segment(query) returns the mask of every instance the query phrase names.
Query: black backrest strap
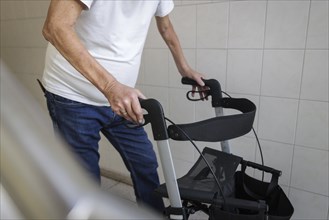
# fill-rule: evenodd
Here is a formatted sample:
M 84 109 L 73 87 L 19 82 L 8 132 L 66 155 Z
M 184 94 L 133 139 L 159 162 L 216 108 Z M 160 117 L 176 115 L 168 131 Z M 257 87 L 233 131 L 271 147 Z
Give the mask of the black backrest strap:
M 223 141 L 238 137 L 247 134 L 252 128 L 256 111 L 256 106 L 252 102 L 247 99 L 223 98 L 221 104 L 222 108 L 229 108 L 233 109 L 238 110 L 243 113 L 239 114 L 216 117 L 194 123 L 174 125 L 170 125 L 168 128 L 168 134 L 171 139 L 185 141 L 189 139 L 186 136 L 181 130 L 181 129 L 185 131 L 190 138 L 195 141 L 199 141 L 214 142 Z

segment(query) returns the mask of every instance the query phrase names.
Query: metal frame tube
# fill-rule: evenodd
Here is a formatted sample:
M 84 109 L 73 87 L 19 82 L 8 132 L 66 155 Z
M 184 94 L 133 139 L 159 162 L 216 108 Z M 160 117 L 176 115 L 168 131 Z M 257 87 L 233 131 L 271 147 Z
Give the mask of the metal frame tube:
M 182 204 L 179 190 L 175 171 L 170 148 L 169 141 L 167 140 L 159 140 L 161 141 L 157 141 L 157 143 L 158 149 L 163 171 L 166 185 L 169 199 L 171 206 L 175 208 L 182 208 Z M 183 215 L 170 215 L 171 220 L 172 219 L 183 219 Z
M 223 152 L 230 153 L 230 149 L 229 142 L 227 141 L 221 141 L 223 142 L 219 142 L 221 143 L 221 147 Z M 224 112 L 222 107 L 215 107 L 215 111 L 216 117 L 224 116 Z

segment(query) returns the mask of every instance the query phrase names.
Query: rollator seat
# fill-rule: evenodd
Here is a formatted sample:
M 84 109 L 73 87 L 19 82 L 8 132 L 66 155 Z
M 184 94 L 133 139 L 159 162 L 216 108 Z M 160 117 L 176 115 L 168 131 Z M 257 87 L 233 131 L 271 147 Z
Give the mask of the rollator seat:
M 205 203 L 213 203 L 214 198 L 223 197 L 232 197 L 234 194 L 234 177 L 236 170 L 238 166 L 242 160 L 242 158 L 231 154 L 226 153 L 206 147 L 205 147 L 202 154 L 206 159 L 213 170 L 218 180 L 221 187 L 221 191 L 219 188 L 210 170 L 201 155 L 196 162 L 187 174 L 177 180 L 180 193 L 183 200 L 195 201 Z M 155 191 L 164 197 L 168 197 L 167 189 L 165 184 L 163 184 Z
M 201 155 L 187 174 L 177 180 L 181 198 L 184 200 L 191 200 L 206 203 L 211 203 L 215 197 L 232 197 L 234 193 L 235 179 L 234 175 L 238 166 L 243 159 L 237 156 L 213 149 L 205 147 L 202 153 L 203 156 L 214 171 L 221 187 L 221 190 L 203 158 Z M 220 107 L 234 109 L 243 112 L 240 114 L 230 115 L 212 118 L 205 120 L 193 123 L 172 125 L 168 126 L 168 134 L 171 139 L 178 141 L 186 141 L 190 139 L 195 141 L 214 142 L 219 142 L 243 136 L 251 130 L 255 115 L 256 107 L 252 102 L 246 99 L 222 98 Z M 163 184 L 155 191 L 164 197 L 168 197 L 166 186 L 167 185 Z

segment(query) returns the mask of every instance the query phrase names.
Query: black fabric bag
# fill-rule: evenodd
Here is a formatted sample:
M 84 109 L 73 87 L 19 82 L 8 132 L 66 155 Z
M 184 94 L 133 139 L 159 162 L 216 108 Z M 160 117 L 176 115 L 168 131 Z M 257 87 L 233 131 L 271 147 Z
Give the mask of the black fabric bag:
M 291 203 L 282 188 L 278 184 L 278 180 L 279 176 L 272 173 L 272 177 L 270 183 L 258 180 L 246 174 L 244 166 L 242 166 L 242 170 L 236 173 L 236 185 L 237 183 L 236 192 L 236 196 L 239 197 L 250 200 L 257 200 L 261 199 L 265 201 L 268 207 L 267 215 L 269 220 L 289 220 L 294 213 L 294 209 Z
M 226 209 L 222 206 L 216 205 L 214 204 L 210 206 L 209 213 L 209 220 L 263 220 L 267 219 L 272 220 L 289 220 L 293 214 L 294 209 L 291 203 L 282 189 L 278 184 L 278 179 L 281 173 L 276 170 L 253 163 L 242 161 L 241 170 L 235 173 L 235 198 L 247 201 L 252 201 L 265 202 L 267 209 L 252 210 L 243 208 Z M 249 176 L 245 173 L 246 167 L 251 164 L 256 166 L 255 168 L 262 170 L 262 167 L 267 171 L 271 173 L 272 177 L 270 182 L 261 181 Z
M 266 205 L 265 202 L 259 208 L 258 210 L 253 210 L 226 206 L 226 208 L 225 209 L 223 205 L 218 205 L 212 204 L 209 208 L 209 220 L 264 220 L 265 218 Z

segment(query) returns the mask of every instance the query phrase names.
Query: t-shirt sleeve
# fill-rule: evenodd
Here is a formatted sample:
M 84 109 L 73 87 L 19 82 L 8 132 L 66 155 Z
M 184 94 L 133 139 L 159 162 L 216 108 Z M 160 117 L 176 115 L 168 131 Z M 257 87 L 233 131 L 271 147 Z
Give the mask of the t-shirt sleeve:
M 156 11 L 155 16 L 162 17 L 163 17 L 167 15 L 173 10 L 174 6 L 173 0 L 160 0 L 158 7 Z
M 94 0 L 80 0 L 89 10 Z

